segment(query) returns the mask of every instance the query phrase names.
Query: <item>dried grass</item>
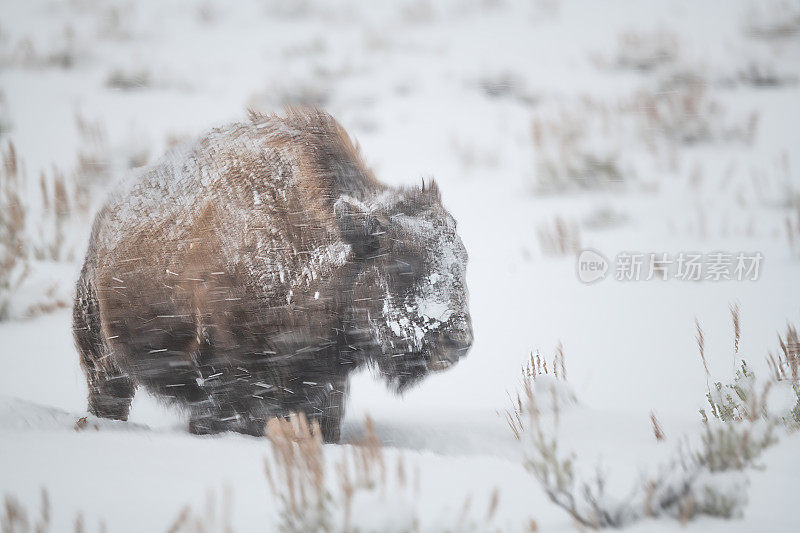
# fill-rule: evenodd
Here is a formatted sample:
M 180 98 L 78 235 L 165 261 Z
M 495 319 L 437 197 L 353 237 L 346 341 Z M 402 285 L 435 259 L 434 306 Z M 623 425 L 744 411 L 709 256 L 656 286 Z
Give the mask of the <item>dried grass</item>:
M 230 488 L 226 488 L 223 492 L 222 500 L 218 510 L 217 499 L 214 493 L 210 492 L 206 495 L 206 500 L 202 513 L 197 513 L 188 505 L 183 507 L 166 531 L 170 533 L 233 533 L 233 528 L 231 524 L 232 510 L 232 496 Z
M 458 160 L 462 169 L 466 172 L 471 172 L 478 168 L 493 169 L 498 167 L 500 162 L 499 158 L 495 150 L 481 146 L 472 142 L 462 140 L 454 136 L 451 140 L 450 145 Z
M 581 478 L 576 471 L 576 454 L 563 451 L 559 441 L 560 405 L 554 392 L 552 404 L 544 403 L 543 389 L 536 388 L 536 379 L 550 374 L 552 368 L 560 368 L 560 376 L 566 377 L 561 348 L 551 368 L 537 351 L 522 370 L 523 392 L 512 399 L 512 406 L 504 415 L 515 438 L 524 442 L 526 455 L 525 467 L 539 482 L 550 499 L 565 510 L 580 527 L 600 528 L 625 526 L 647 517 L 670 517 L 682 523 L 703 515 L 729 518 L 740 515 L 746 499 L 744 478 L 714 477 L 719 472 L 741 472 L 753 467 L 763 451 L 777 441 L 779 427 L 783 424 L 788 432 L 800 429 L 800 385 L 797 380 L 798 350 L 797 331 L 789 326 L 785 338 L 779 337 L 782 354 L 777 360 L 772 358 L 772 379 L 759 382 L 743 360 L 733 382 L 724 385 L 718 381 L 708 391 L 709 415 L 702 409 L 703 423 L 699 449 L 689 451 L 680 445 L 673 460 L 658 470 L 657 475 L 635 485 L 625 498 L 607 497 L 604 472 L 597 470 L 593 478 Z M 771 412 L 768 398 L 772 389 L 782 380 L 789 381 L 798 400 L 790 412 Z M 707 379 L 710 375 L 703 332 L 696 320 L 697 342 Z M 741 328 L 739 307 L 734 304 L 731 309 L 734 325 L 734 351 L 738 354 Z M 656 440 L 665 440 L 665 433 L 652 411 L 650 417 Z M 550 382 L 550 391 L 556 391 Z
M 576 455 L 562 452 L 558 440 L 559 414 L 563 402 L 552 382 L 549 391 L 553 402 L 549 403 L 539 395 L 548 392 L 548 387 L 536 389 L 536 380 L 546 376 L 566 385 L 566 370 L 563 348 L 560 342 L 550 368 L 538 352 L 532 355 L 522 370 L 523 391 L 513 401 L 512 409 L 506 411 L 505 415 L 513 434 L 526 445 L 526 459 L 523 465 L 539 482 L 550 500 L 565 510 L 580 528 L 620 527 L 634 521 L 642 514 L 647 506 L 647 516 L 657 516 L 681 502 L 688 490 L 689 480 L 682 485 L 669 484 L 663 475 L 646 482 L 647 491 L 640 487 L 625 503 L 609 505 L 605 490 L 605 474 L 598 469 L 592 479 L 582 480 L 577 477 L 574 467 Z M 552 420 L 552 431 L 545 430 L 546 420 Z M 642 504 L 630 503 L 638 499 Z
M 780 346 L 780 351 L 776 359 L 771 352 L 767 357 L 767 361 L 772 375 L 776 382 L 789 381 L 796 383 L 800 380 L 800 341 L 798 337 L 797 329 L 792 324 L 788 324 L 784 338 L 779 333 L 778 338 Z
M 271 491 L 281 504 L 279 530 L 285 532 L 328 531 L 350 532 L 360 530 L 354 521 L 353 508 L 355 496 L 362 491 L 374 492 L 385 498 L 389 487 L 387 474 L 388 470 L 381 443 L 376 434 L 371 420 L 367 418 L 365 422 L 365 436 L 354 445 L 344 448 L 341 458 L 332 466 L 337 478 L 332 480 L 326 463 L 320 428 L 316 421 L 311 422 L 302 414 L 292 414 L 288 419 L 278 418 L 271 419 L 267 425 L 267 436 L 272 446 L 272 458 L 265 462 L 265 471 Z M 409 488 L 405 464 L 401 456 L 397 461 L 395 478 L 401 491 Z
M 729 307 L 731 314 L 734 332 L 734 357 L 738 357 L 739 350 L 739 346 L 741 334 L 741 329 L 740 308 L 738 303 L 731 303 Z
M 613 64 L 618 68 L 649 71 L 673 61 L 678 57 L 679 49 L 677 36 L 671 32 L 661 29 L 651 32 L 629 31 L 622 33 L 619 37 L 616 57 Z
M 754 462 L 766 448 L 777 442 L 777 437 L 774 432 L 775 424 L 769 424 L 759 427 L 753 427 L 749 425 L 739 425 L 727 423 L 719 424 L 713 424 L 705 423 L 703 427 L 702 448 L 697 454 L 697 458 L 700 464 L 711 472 L 721 472 L 733 470 L 741 470 L 753 466 Z
M 33 295 L 33 301 L 25 303 L 15 299 L 25 282 L 33 279 L 44 262 L 74 261 L 79 243 L 73 238 L 88 226 L 92 203 L 92 191 L 102 191 L 104 186 L 129 168 L 144 164 L 147 160 L 147 152 L 125 146 L 115 154 L 107 145 L 105 130 L 101 123 L 87 120 L 79 114 L 75 117 L 80 143 L 77 165 L 71 172 L 64 172 L 57 168 L 39 174 L 38 183 L 29 183 L 24 164 L 12 143 L 7 143 L 1 150 L 2 164 L 0 171 L 0 321 L 15 317 L 30 317 L 68 306 L 69 302 L 60 295 L 57 286 L 35 287 L 32 294 L 25 285 L 25 293 Z
M 778 67 L 776 64 L 765 59 L 752 59 L 744 63 L 737 74 L 738 81 L 743 84 L 755 87 L 777 87 L 793 85 L 797 84 L 798 80 L 797 76 L 788 71 Z
M 65 247 L 67 243 L 65 238 L 66 228 L 73 213 L 73 209 L 65 178 L 63 174 L 56 170 L 49 179 L 43 172 L 40 176 L 40 184 L 42 215 L 39 230 L 39 237 L 32 245 L 33 257 L 38 260 L 47 260 L 58 261 L 69 258 Z
M 280 516 L 278 530 L 284 532 L 315 532 L 319 531 L 349 533 L 374 529 L 375 506 L 379 506 L 384 512 L 390 510 L 393 520 L 390 531 L 418 531 L 419 469 L 411 470 L 401 454 L 395 462 L 390 462 L 369 416 L 365 420 L 363 436 L 351 445 L 328 447 L 328 452 L 338 454 L 336 461 L 327 460 L 319 426 L 315 421 L 309 422 L 303 414 L 293 414 L 288 419 L 278 418 L 268 421 L 267 436 L 271 443 L 272 454 L 265 462 L 265 471 L 271 493 L 279 502 Z M 467 497 L 460 513 L 451 517 L 453 522 L 440 526 L 445 530 L 471 532 L 495 530 L 491 525 L 499 507 L 500 491 L 494 488 L 489 498 L 485 514 L 476 516 L 471 496 Z
M 125 70 L 117 68 L 110 72 L 106 80 L 106 86 L 111 89 L 121 90 L 126 91 L 137 90 L 149 87 L 152 83 L 151 76 L 148 70 L 144 69 L 134 70 Z
M 616 498 L 610 499 L 606 492 L 606 474 L 598 468 L 592 478 L 581 479 L 575 470 L 576 454 L 562 451 L 558 438 L 559 418 L 559 404 L 553 391 L 553 402 L 543 410 L 543 404 L 532 386 L 533 380 L 528 375 L 544 375 L 535 371 L 531 374 L 526 370 L 522 377 L 526 384 L 524 391 L 524 401 L 518 401 L 506 416 L 516 437 L 526 444 L 525 468 L 537 479 L 550 500 L 565 510 L 580 527 L 601 528 L 626 526 L 645 517 L 676 516 L 692 495 L 698 472 L 696 461 L 691 457 L 682 457 L 665 468 L 656 476 L 635 485 L 627 498 L 621 499 Z M 552 420 L 553 428 L 545 430 L 546 420 Z M 533 364 L 543 371 L 545 367 L 534 360 Z
M 654 412 L 651 411 L 650 416 L 651 423 L 653 428 L 653 432 L 655 437 L 657 441 L 662 441 L 666 439 L 666 436 Z
M 767 40 L 781 40 L 794 37 L 800 34 L 800 6 L 790 2 L 776 1 L 767 1 L 751 5 L 744 22 L 745 29 L 754 37 Z
M 531 132 L 534 148 L 535 178 L 532 191 L 537 194 L 553 194 L 576 191 L 618 189 L 632 176 L 623 170 L 619 160 L 622 141 L 615 137 L 609 140 L 607 136 L 616 117 L 610 108 L 586 97 L 573 106 L 560 108 L 549 114 L 538 113 L 531 123 Z
M 703 366 L 705 374 L 706 382 L 706 387 L 710 392 L 710 371 L 707 360 L 705 356 L 705 342 L 703 332 L 699 320 L 695 317 L 696 335 L 696 340 L 698 347 L 699 352 Z
M 581 237 L 580 228 L 578 224 L 572 221 L 568 222 L 560 216 L 556 216 L 552 224 L 543 223 L 538 226 L 537 231 L 537 235 L 541 251 L 544 255 L 551 256 L 568 256 L 577 255 L 581 250 Z
M 28 512 L 24 506 L 15 498 L 9 495 L 5 496 L 2 512 L 0 515 L 0 530 L 3 533 L 45 533 L 51 530 L 51 508 L 49 495 L 46 489 L 41 488 L 41 502 L 39 512 L 35 518 L 29 519 Z M 74 531 L 79 532 L 77 525 Z
M 796 215 L 787 215 L 785 221 L 787 238 L 790 252 L 790 255 L 794 258 L 800 258 L 800 203 L 798 203 Z
M 605 205 L 595 209 L 582 218 L 581 223 L 584 228 L 595 230 L 599 230 L 608 229 L 620 226 L 624 224 L 628 221 L 628 217 L 625 213 L 614 208 L 613 206 Z
M 12 296 L 29 274 L 30 270 L 28 252 L 26 245 L 26 209 L 22 201 L 24 194 L 24 181 L 21 176 L 21 171 L 15 149 L 13 144 L 9 142 L 2 152 L 2 166 L 0 170 L 0 321 L 7 319 Z
M 703 422 L 703 448 L 697 455 L 700 464 L 712 472 L 744 469 L 752 466 L 763 450 L 778 441 L 777 430 L 782 424 L 789 432 L 796 430 L 800 421 L 800 384 L 797 379 L 798 342 L 796 332 L 792 326 L 787 326 L 786 342 L 779 335 L 779 340 L 783 354 L 776 360 L 770 353 L 767 358 L 771 371 L 768 380 L 759 380 L 743 359 L 731 383 L 715 382 L 706 395 L 710 410 L 700 409 Z M 770 409 L 770 396 L 773 389 L 782 387 L 781 381 L 788 381 L 796 397 L 796 403 L 789 412 L 775 412 Z M 740 337 L 740 313 L 738 305 L 733 304 L 731 310 L 734 326 L 734 349 L 737 356 Z
M 538 350 L 531 352 L 529 359 L 521 368 L 522 380 L 522 390 L 517 392 L 514 397 L 509 396 L 511 403 L 511 408 L 506 410 L 503 415 L 516 439 L 521 440 L 522 435 L 526 428 L 526 411 L 529 406 L 535 406 L 534 397 L 534 384 L 538 376 L 548 376 L 554 378 L 554 380 L 566 383 L 567 375 L 563 346 L 560 341 L 556 348 L 554 356 L 549 369 L 546 360 Z M 555 395 L 555 389 L 553 389 L 553 407 L 557 415 L 559 400 Z
M 554 194 L 581 191 L 619 190 L 637 182 L 646 189 L 652 188 L 653 181 L 638 181 L 644 176 L 652 175 L 654 171 L 674 171 L 679 168 L 679 156 L 683 147 L 704 144 L 753 144 L 759 121 L 759 114 L 755 111 L 748 113 L 727 107 L 709 91 L 707 81 L 699 76 L 665 73 L 632 94 L 618 101 L 601 101 L 586 95 L 555 106 L 545 107 L 534 115 L 531 124 L 535 172 L 531 189 L 536 194 Z
M 7 101 L 4 93 L 0 90 L 0 139 L 9 132 L 12 128 L 12 124 L 8 107 Z
M 668 86 L 664 86 L 663 81 L 657 88 L 640 90 L 629 103 L 623 104 L 622 109 L 628 112 L 636 114 L 641 118 L 638 125 L 639 132 L 650 145 L 659 145 L 665 142 L 679 145 L 690 146 L 705 143 L 736 143 L 751 144 L 755 136 L 758 120 L 758 113 L 754 111 L 742 119 L 728 117 L 726 109 L 720 101 L 713 98 L 709 94 L 707 84 L 694 79 L 681 79 L 679 84 L 672 83 Z
M 87 54 L 85 49 L 78 46 L 74 27 L 69 24 L 64 24 L 60 31 L 53 32 L 46 43 L 36 42 L 28 37 L 20 37 L 16 41 L 4 43 L 0 40 L 0 66 L 13 67 L 28 69 L 42 69 L 53 68 L 70 69 L 77 65 Z
M 488 74 L 479 78 L 477 84 L 481 91 L 488 97 L 494 99 L 509 99 L 514 100 L 526 106 L 533 106 L 538 102 L 538 98 L 527 89 L 522 79 L 510 72 L 504 71 L 494 74 Z
M 267 425 L 267 436 L 272 446 L 272 462 L 265 462 L 265 472 L 271 489 L 274 495 L 280 498 L 283 508 L 281 530 L 286 531 L 312 531 L 329 526 L 328 522 L 330 512 L 328 508 L 331 498 L 325 486 L 325 463 L 323 452 L 321 431 L 316 420 L 309 423 L 304 414 L 294 415 L 289 420 L 281 419 L 270 419 Z
M 92 13 L 96 21 L 96 30 L 97 36 L 103 39 L 118 41 L 126 41 L 132 39 L 134 35 L 133 27 L 133 21 L 137 19 L 135 15 L 136 3 L 123 3 L 105 6 L 101 6 Z
M 289 106 L 304 106 L 325 107 L 333 95 L 333 87 L 329 80 L 318 75 L 311 80 L 277 81 L 263 91 L 253 94 L 248 101 L 247 107 L 253 110 L 266 113 Z

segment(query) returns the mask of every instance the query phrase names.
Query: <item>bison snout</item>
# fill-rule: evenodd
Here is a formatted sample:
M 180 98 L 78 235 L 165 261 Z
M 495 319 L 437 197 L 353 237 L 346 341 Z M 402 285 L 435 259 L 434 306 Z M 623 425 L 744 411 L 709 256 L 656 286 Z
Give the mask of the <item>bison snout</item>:
M 471 328 L 469 325 L 465 328 L 451 329 L 438 332 L 435 339 L 431 339 L 432 343 L 435 347 L 433 351 L 434 355 L 432 363 L 438 368 L 446 368 L 450 366 L 466 355 L 471 347 L 473 342 L 473 336 Z
M 467 353 L 471 346 L 473 341 L 473 337 L 471 331 L 462 331 L 460 332 L 451 332 L 443 335 L 442 346 L 448 354 L 448 358 L 451 362 L 455 362 Z

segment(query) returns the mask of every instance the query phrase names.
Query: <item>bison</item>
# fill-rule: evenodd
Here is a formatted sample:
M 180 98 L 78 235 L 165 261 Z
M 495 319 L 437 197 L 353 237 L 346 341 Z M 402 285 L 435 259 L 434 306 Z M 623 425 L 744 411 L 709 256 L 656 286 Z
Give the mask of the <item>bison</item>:
M 378 181 L 341 125 L 320 110 L 292 108 L 282 116 L 251 113 L 250 120 L 215 129 L 195 143 L 173 149 L 162 161 L 118 184 L 96 216 L 74 303 L 74 336 L 88 384 L 88 410 L 99 417 L 126 420 L 137 385 L 189 412 L 189 431 L 199 434 L 233 431 L 261 436 L 268 418 L 300 411 L 320 424 L 325 441 L 338 442 L 350 373 L 365 366 L 373 367 L 394 391 L 402 392 L 429 373 L 448 368 L 467 353 L 473 340 L 465 275 L 468 254 L 457 233 L 455 220 L 444 207 L 434 181 L 418 187 L 392 188 Z

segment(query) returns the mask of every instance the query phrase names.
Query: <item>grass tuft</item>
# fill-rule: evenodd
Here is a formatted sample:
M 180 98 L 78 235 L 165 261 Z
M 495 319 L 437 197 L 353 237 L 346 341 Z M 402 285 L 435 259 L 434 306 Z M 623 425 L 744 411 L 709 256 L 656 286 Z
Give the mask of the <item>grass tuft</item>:
M 710 410 L 701 410 L 702 428 L 699 449 L 686 449 L 680 444 L 673 459 L 658 469 L 655 476 L 648 476 L 634 486 L 623 499 L 606 493 L 606 473 L 597 468 L 593 477 L 580 476 L 576 467 L 577 455 L 564 451 L 559 438 L 560 411 L 564 404 L 552 381 L 543 381 L 550 387 L 539 387 L 538 379 L 556 377 L 555 368 L 559 368 L 560 386 L 566 386 L 566 373 L 561 345 L 550 369 L 539 353 L 532 354 L 522 373 L 523 389 L 512 401 L 512 406 L 504 415 L 515 438 L 524 444 L 526 457 L 524 466 L 540 484 L 550 500 L 562 508 L 582 527 L 601 528 L 626 526 L 648 517 L 668 517 L 683 523 L 702 515 L 729 518 L 741 515 L 746 499 L 744 472 L 753 466 L 763 450 L 777 442 L 781 425 L 788 431 L 795 431 L 800 425 L 800 386 L 792 373 L 792 360 L 796 367 L 798 345 L 796 329 L 789 327 L 785 339 L 779 338 L 783 355 L 774 361 L 771 379 L 759 381 L 744 360 L 731 383 L 716 382 L 706 392 Z M 782 379 L 790 383 L 797 400 L 790 411 L 770 409 L 769 395 Z M 710 375 L 702 328 L 696 319 L 697 342 L 707 379 Z M 731 310 L 734 322 L 734 350 L 738 354 L 740 335 L 740 318 L 738 305 L 732 305 Z M 665 440 L 665 433 L 652 411 L 650 417 L 656 440 Z

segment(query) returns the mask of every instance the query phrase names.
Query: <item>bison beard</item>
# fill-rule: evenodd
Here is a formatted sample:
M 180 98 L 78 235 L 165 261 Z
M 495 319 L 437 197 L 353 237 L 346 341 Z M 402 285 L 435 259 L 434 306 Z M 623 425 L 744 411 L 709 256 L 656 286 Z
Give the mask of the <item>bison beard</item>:
M 447 368 L 468 352 L 473 339 L 465 286 L 466 252 L 434 182 L 418 188 L 389 188 L 375 178 L 340 125 L 329 116 L 315 109 L 289 109 L 285 117 L 252 115 L 249 122 L 216 129 L 193 144 L 178 148 L 149 170 L 120 184 L 96 217 L 74 304 L 74 335 L 89 388 L 89 411 L 103 417 L 126 420 L 137 385 L 188 411 L 192 433 L 210 433 L 231 430 L 260 436 L 268 418 L 300 411 L 320 423 L 325 441 L 338 442 L 350 372 L 368 364 L 400 393 L 431 372 Z

